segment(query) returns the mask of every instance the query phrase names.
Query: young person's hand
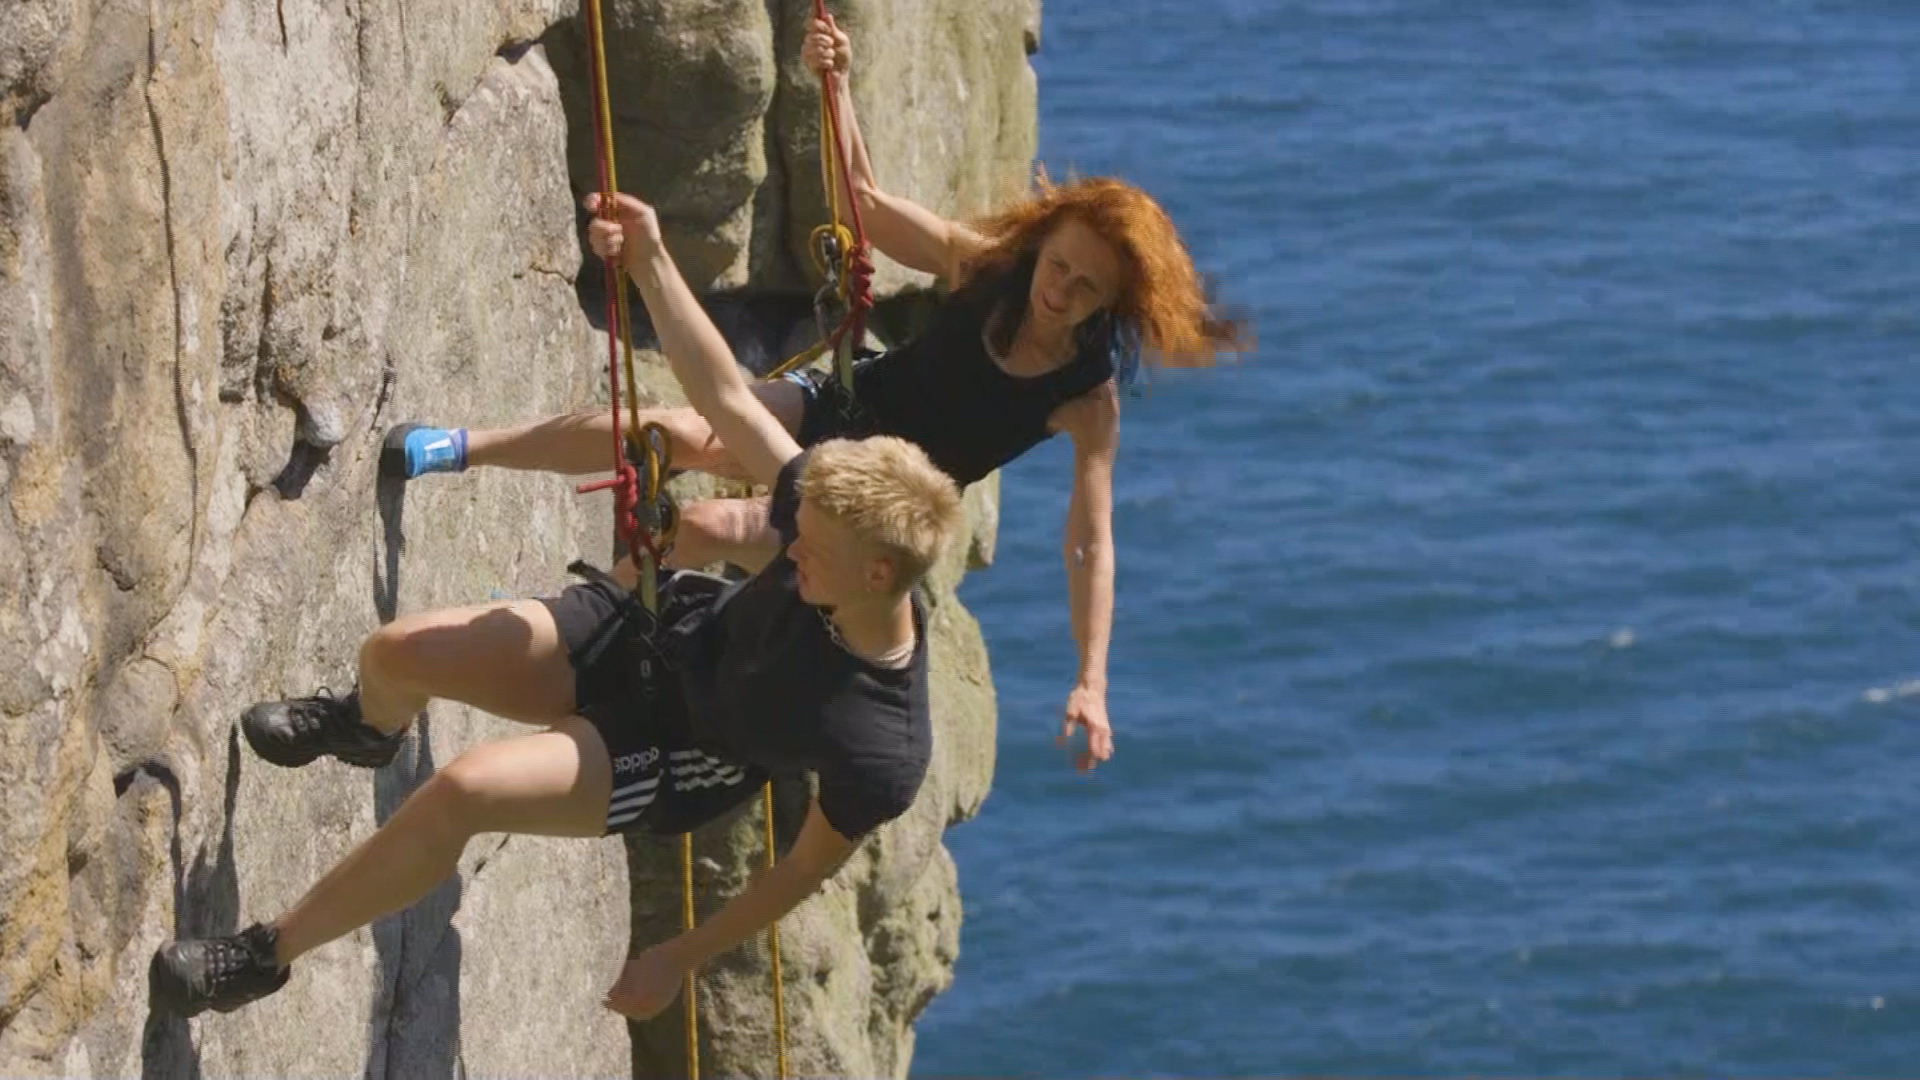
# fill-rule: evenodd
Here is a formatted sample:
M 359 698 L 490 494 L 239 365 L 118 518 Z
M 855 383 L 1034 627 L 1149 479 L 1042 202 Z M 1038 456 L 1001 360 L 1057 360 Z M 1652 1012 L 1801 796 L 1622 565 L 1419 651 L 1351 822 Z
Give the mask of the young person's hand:
M 623 967 L 620 975 L 603 1000 L 603 1006 L 636 1020 L 648 1020 L 665 1010 L 678 996 L 693 965 L 671 940 L 654 946 L 629 959 Z

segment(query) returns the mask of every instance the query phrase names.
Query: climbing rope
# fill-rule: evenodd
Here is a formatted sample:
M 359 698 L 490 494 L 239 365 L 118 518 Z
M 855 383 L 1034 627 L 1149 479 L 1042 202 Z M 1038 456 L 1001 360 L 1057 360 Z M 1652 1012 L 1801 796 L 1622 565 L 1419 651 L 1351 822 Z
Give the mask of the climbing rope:
M 782 988 L 783 984 L 777 920 L 769 926 L 770 971 L 773 989 L 774 1023 L 776 1041 L 777 1073 L 779 1080 L 787 1080 L 788 1072 L 786 1021 Z M 770 872 L 776 863 L 773 787 L 769 779 L 763 787 L 765 865 Z
M 833 351 L 835 372 L 846 392 L 843 401 L 853 403 L 853 352 L 864 339 L 866 317 L 873 304 L 871 282 L 873 271 L 869 244 L 853 188 L 848 146 L 843 137 L 844 124 L 837 89 L 839 75 L 830 68 L 820 74 L 820 155 L 823 183 L 828 202 L 829 222 L 816 227 L 809 235 L 809 252 L 825 283 L 815 297 L 815 311 L 821 334 L 820 341 L 778 365 L 765 378 L 774 379 L 812 363 L 827 351 Z M 831 331 L 823 313 L 830 298 L 838 301 L 845 313 Z M 825 0 L 813 0 L 814 18 L 827 19 Z
M 670 441 L 658 424 L 640 425 L 628 305 L 617 265 L 610 260 L 604 264 L 607 311 L 610 401 L 613 423 L 613 478 L 577 486 L 576 491 L 582 493 L 612 488 L 615 499 L 615 525 L 638 569 L 636 588 L 649 612 L 657 608 L 656 571 L 677 524 L 677 511 L 663 487 Z M 606 78 L 601 14 L 598 0 L 587 0 L 590 40 L 589 61 L 595 88 L 593 102 L 596 124 L 595 151 L 601 190 L 600 214 L 610 220 L 616 216 L 614 197 L 618 189 Z M 621 425 L 621 362 L 623 349 L 626 381 L 629 387 L 627 424 Z M 647 475 L 643 498 L 634 456 L 640 458 Z
M 677 532 L 678 507 L 664 485 L 671 467 L 671 439 L 659 423 L 640 424 L 628 304 L 617 264 L 606 260 L 610 404 L 614 431 L 613 478 L 579 485 L 577 493 L 613 489 L 616 527 L 637 567 L 635 590 L 648 612 L 658 612 L 657 571 Z M 585 9 L 590 40 L 589 65 L 594 84 L 595 146 L 601 193 L 600 214 L 612 220 L 617 186 L 605 62 L 603 24 L 599 0 L 586 0 Z M 781 1080 L 787 1079 L 787 1042 L 777 920 L 768 929 L 778 1068 Z M 689 1080 L 699 1080 L 697 978 L 690 970 L 684 986 L 685 1047 Z M 682 928 L 690 931 L 696 923 L 692 878 L 692 833 L 681 833 Z M 861 313 L 852 323 L 856 340 L 871 300 L 866 281 L 871 272 L 871 264 L 859 253 L 852 262 L 858 289 L 843 292 Z M 775 860 L 772 784 L 764 787 L 766 859 L 770 868 Z M 625 426 L 621 422 L 622 348 L 629 414 Z M 853 247 L 863 253 L 865 244 L 856 208 Z
M 696 994 L 697 986 L 694 974 L 689 970 L 683 990 L 685 997 L 685 1048 L 689 1080 L 699 1080 L 698 1025 Z M 682 908 L 682 930 L 691 930 L 695 924 L 695 913 L 692 886 L 692 835 L 690 831 L 681 834 Z

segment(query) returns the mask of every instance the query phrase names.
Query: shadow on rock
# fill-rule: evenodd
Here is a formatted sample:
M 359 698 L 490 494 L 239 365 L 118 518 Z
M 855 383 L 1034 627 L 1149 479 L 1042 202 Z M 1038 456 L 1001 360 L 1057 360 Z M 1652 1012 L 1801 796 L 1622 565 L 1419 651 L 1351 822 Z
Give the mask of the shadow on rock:
M 379 966 L 379 994 L 371 1011 L 365 1080 L 422 1077 L 458 1077 L 466 1074 L 460 1055 L 461 1013 L 460 986 L 462 943 L 451 923 L 462 898 L 461 879 L 456 872 L 406 910 L 377 921 L 372 928 Z M 422 716 L 411 749 L 375 775 L 375 809 L 382 826 L 435 771 L 430 738 L 429 718 Z
M 400 561 L 405 545 L 403 526 L 406 480 L 397 477 L 380 476 L 376 484 L 376 507 L 381 524 L 382 550 L 371 576 L 374 592 L 373 598 L 381 625 L 390 622 L 397 616 L 400 585 Z
M 223 936 L 236 932 L 240 905 L 234 853 L 233 825 L 241 774 L 238 728 L 229 729 L 221 837 L 210 858 L 204 850 L 186 867 L 181 834 L 182 797 L 179 779 L 165 763 L 147 762 L 130 783 L 159 783 L 168 793 L 171 811 L 170 862 L 173 872 L 175 924 L 173 937 L 177 940 Z M 187 1020 L 153 1012 L 150 1007 L 142 1038 L 142 1080 L 198 1080 L 203 1071 Z

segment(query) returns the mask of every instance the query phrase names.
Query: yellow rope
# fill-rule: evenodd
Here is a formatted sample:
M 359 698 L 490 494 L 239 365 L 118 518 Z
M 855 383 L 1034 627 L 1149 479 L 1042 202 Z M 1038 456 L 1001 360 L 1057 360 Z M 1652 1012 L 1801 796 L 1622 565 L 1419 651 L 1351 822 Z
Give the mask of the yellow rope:
M 768 931 L 778 1077 L 782 1080 L 788 1080 L 787 1040 L 778 923 L 777 919 L 769 924 Z M 766 866 L 770 872 L 776 863 L 773 785 L 769 779 L 763 789 Z
M 820 156 L 824 189 L 829 203 L 830 220 L 836 223 L 840 221 L 840 197 L 837 181 L 837 156 L 830 152 L 822 152 Z M 822 92 L 820 96 L 820 131 L 823 150 L 831 149 L 831 140 L 837 137 L 837 127 L 829 96 L 827 81 L 823 79 Z
M 829 222 L 815 227 L 809 234 L 808 251 L 817 272 L 827 278 L 833 271 L 823 258 L 824 240 L 831 237 L 843 258 L 851 252 L 855 241 L 853 233 L 844 223 L 842 191 L 834 148 L 840 137 L 828 91 L 824 86 L 820 101 L 820 154 L 823 184 L 829 203 Z M 828 351 L 829 345 L 822 340 L 787 359 L 762 378 L 770 381 L 809 365 Z M 836 373 L 848 390 L 852 388 L 851 347 L 843 347 L 835 357 Z M 843 267 L 836 284 L 837 296 L 844 305 L 849 299 L 849 282 Z
M 770 381 L 781 377 L 793 371 L 807 366 L 827 351 L 828 343 L 823 340 L 803 350 L 773 369 L 765 376 L 763 381 Z
M 606 166 L 608 190 L 601 196 L 610 203 L 619 189 L 610 116 L 610 101 L 605 77 L 606 65 L 599 0 L 587 0 L 591 11 L 591 39 L 598 75 L 596 90 L 599 100 L 600 135 L 607 149 Z M 623 280 L 616 294 L 618 332 L 622 339 L 625 374 L 629 390 L 629 433 L 637 432 L 639 425 L 637 395 L 630 392 L 637 389 L 630 329 L 631 323 Z
M 831 228 L 843 259 L 851 254 L 854 244 L 853 234 L 843 223 L 842 191 L 837 163 L 841 135 L 831 100 L 833 78 L 829 75 L 823 78 L 821 98 L 821 156 L 823 173 L 829 195 L 830 225 L 815 229 L 815 236 L 824 228 Z M 846 335 L 836 350 L 834 368 L 843 386 L 850 394 L 853 390 L 852 355 L 854 344 Z M 850 301 L 849 280 L 844 263 L 838 282 L 839 297 L 844 304 Z M 817 241 L 809 246 L 818 248 Z
M 837 228 L 842 220 L 841 195 L 837 172 L 837 155 L 832 151 L 838 142 L 838 130 L 835 115 L 830 98 L 829 80 L 824 79 L 820 99 L 821 157 L 823 180 L 828 198 L 830 215 L 829 219 Z
M 686 1047 L 689 1080 L 699 1080 L 697 1001 L 697 984 L 694 972 L 688 971 L 684 988 Z M 694 900 L 692 888 L 692 835 L 690 831 L 682 834 L 681 855 L 683 889 L 682 894 L 682 922 L 684 931 L 694 928 Z
M 671 466 L 671 434 L 658 421 L 650 421 L 639 427 L 637 435 L 629 428 L 625 441 L 628 455 L 644 473 L 636 478 L 638 507 L 645 507 L 648 515 L 639 520 L 652 539 L 654 550 L 643 548 L 631 553 L 638 571 L 635 588 L 649 612 L 658 610 L 655 550 L 664 553 L 670 550 L 677 536 L 679 514 L 675 500 L 665 488 Z
M 624 280 L 616 275 L 616 320 L 623 350 L 624 372 L 629 387 L 627 441 L 639 446 L 646 473 L 643 494 L 650 509 L 659 496 L 667 467 L 663 458 L 670 443 L 658 424 L 640 424 L 629 312 Z M 823 233 L 830 233 L 843 256 L 852 249 L 853 235 L 841 222 L 841 200 L 830 140 L 838 137 L 829 100 L 822 94 L 822 159 L 832 221 L 813 230 L 809 244 L 817 268 L 824 276 L 831 271 L 820 254 Z M 601 195 L 610 206 L 618 190 L 599 0 L 587 0 L 591 43 L 594 54 L 602 145 L 606 147 L 607 190 Z M 787 1036 L 777 919 L 768 927 L 778 1075 L 783 1080 L 788 1076 Z M 689 970 L 683 988 L 688 1080 L 699 1080 L 697 977 Z M 690 932 L 696 924 L 692 876 L 692 833 L 681 835 L 682 928 Z M 645 549 L 630 553 L 638 564 L 637 586 L 648 610 L 657 610 L 656 569 L 651 554 Z M 766 862 L 770 870 L 776 861 L 773 790 L 770 780 L 764 787 Z M 777 377 L 816 358 L 827 348 L 823 342 L 782 365 L 769 378 Z M 838 290 L 843 301 L 847 298 L 847 283 L 843 272 Z M 850 348 L 843 348 L 839 359 L 850 355 Z M 672 533 L 675 522 L 668 525 L 668 543 Z M 850 370 L 841 374 L 850 383 Z
M 607 70 L 599 0 L 587 0 L 590 42 L 593 52 L 601 145 L 605 147 L 606 190 L 601 194 L 605 204 L 610 208 L 619 189 L 611 121 L 610 99 L 605 74 Z M 610 327 L 609 332 L 618 334 L 621 341 L 625 376 L 628 389 L 628 414 L 627 437 L 630 442 L 640 438 L 637 381 L 634 364 L 630 316 L 624 279 L 616 273 L 614 282 L 617 327 Z M 656 567 L 650 553 L 643 550 L 631 553 L 638 571 L 635 590 L 650 611 L 657 607 Z M 645 494 L 650 503 L 657 496 L 658 484 L 657 475 Z M 657 474 L 657 465 L 648 454 L 649 464 Z
M 609 333 L 619 333 L 623 350 L 624 372 L 629 390 L 627 436 L 628 443 L 639 443 L 647 472 L 644 495 L 650 510 L 659 497 L 665 467 L 659 451 L 666 441 L 653 438 L 665 432 L 641 429 L 631 333 L 631 324 L 624 279 L 616 274 L 614 280 L 617 327 L 609 327 Z M 586 0 L 595 69 L 601 143 L 606 149 L 606 190 L 601 195 L 609 207 L 619 189 L 610 116 L 611 108 L 605 75 L 606 67 L 600 0 Z M 697 985 L 694 972 L 688 972 L 685 989 L 686 1046 L 689 1080 L 698 1080 L 698 1040 Z M 657 568 L 650 552 L 644 549 L 630 552 L 638 570 L 636 586 L 648 610 L 657 610 Z M 691 930 L 694 925 L 691 847 L 691 833 L 682 836 L 683 929 Z

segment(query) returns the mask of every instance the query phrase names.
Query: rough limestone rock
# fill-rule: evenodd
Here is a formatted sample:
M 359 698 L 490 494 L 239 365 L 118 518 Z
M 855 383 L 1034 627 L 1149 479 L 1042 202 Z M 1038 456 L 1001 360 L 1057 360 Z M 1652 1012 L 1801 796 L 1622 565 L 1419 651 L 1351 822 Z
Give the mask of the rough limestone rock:
M 672 931 L 680 894 L 672 845 L 485 837 L 468 850 L 459 875 L 412 909 L 310 955 L 284 992 L 232 1015 L 162 1022 L 146 1010 L 145 961 L 168 937 L 225 932 L 283 909 L 438 766 L 514 725 L 436 703 L 396 764 L 375 774 L 326 761 L 292 773 L 259 762 L 236 737 L 235 718 L 251 700 L 350 682 L 358 640 L 395 614 L 561 589 L 570 557 L 608 558 L 608 500 L 549 477 L 494 471 L 393 489 L 375 482 L 378 439 L 388 424 L 418 416 L 484 426 L 590 403 L 601 393 L 605 340 L 592 324 L 599 268 L 578 242 L 577 198 L 593 181 L 576 10 L 563 0 L 367 0 L 343 7 L 213 0 L 16 0 L 0 8 L 0 650 L 0 1076 L 670 1075 L 680 1064 L 679 1012 L 631 1028 L 597 1006 L 626 952 Z M 660 200 L 695 283 L 750 296 L 714 309 L 750 365 L 791 339 L 806 311 L 799 239 L 820 218 L 811 90 L 795 54 L 804 1 L 624 0 L 608 4 L 624 187 Z M 941 830 L 977 810 L 992 776 L 993 702 L 984 645 L 952 589 L 966 567 L 991 560 L 994 487 L 969 492 L 976 526 L 933 583 L 939 753 L 923 797 L 782 927 L 795 1073 L 904 1074 L 912 1051 L 912 1019 L 951 979 L 961 905 Z M 1032 149 L 1032 7 L 944 0 L 894 7 L 836 4 L 860 38 L 856 87 L 886 183 L 951 214 L 978 210 L 995 184 L 1019 178 Z M 764 949 L 724 957 L 702 980 L 703 1066 L 709 1074 L 771 1074 Z M 711 911 L 762 857 L 756 808 L 699 836 L 701 908 Z M 647 400 L 676 398 L 663 368 L 643 364 Z M 781 791 L 783 834 L 798 824 L 804 789 Z
M 660 212 L 664 232 L 688 281 L 696 288 L 747 286 L 756 196 L 767 177 L 765 120 L 773 89 L 774 44 L 766 0 L 613 0 L 603 5 L 616 171 L 620 187 L 652 202 Z M 570 159 L 575 175 L 598 187 L 583 19 L 557 25 L 548 38 L 549 51 L 569 90 Z

